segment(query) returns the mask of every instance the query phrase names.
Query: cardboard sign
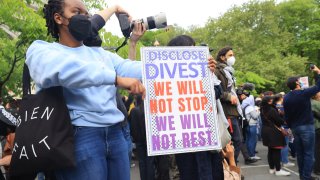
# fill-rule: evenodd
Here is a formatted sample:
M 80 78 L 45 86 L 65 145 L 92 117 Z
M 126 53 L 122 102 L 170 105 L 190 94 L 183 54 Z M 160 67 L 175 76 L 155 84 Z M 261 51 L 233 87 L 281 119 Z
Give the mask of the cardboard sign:
M 148 156 L 211 150 L 221 149 L 221 144 L 219 136 L 219 131 L 217 127 L 217 116 L 215 100 L 214 87 L 212 80 L 212 73 L 208 67 L 208 57 L 209 53 L 207 47 L 146 47 L 141 49 L 141 56 L 143 64 L 143 83 L 146 87 L 147 95 L 145 99 L 145 114 L 148 154 Z

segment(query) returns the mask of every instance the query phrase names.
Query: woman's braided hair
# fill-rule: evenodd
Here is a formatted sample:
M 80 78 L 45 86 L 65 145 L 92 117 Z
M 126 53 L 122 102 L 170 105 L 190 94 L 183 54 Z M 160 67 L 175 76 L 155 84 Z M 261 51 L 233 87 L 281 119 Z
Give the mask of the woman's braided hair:
M 54 15 L 55 13 L 59 13 L 62 14 L 63 12 L 64 0 L 49 0 L 47 4 L 45 4 L 43 9 L 44 17 L 46 20 L 46 26 L 48 30 L 48 35 L 51 34 L 58 42 L 59 38 L 59 31 L 58 26 L 55 21 L 54 19 Z

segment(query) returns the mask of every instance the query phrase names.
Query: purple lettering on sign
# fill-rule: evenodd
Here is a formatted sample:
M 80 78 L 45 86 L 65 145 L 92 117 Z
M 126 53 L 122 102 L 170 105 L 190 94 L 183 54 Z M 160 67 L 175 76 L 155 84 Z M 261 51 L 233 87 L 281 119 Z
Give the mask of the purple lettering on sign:
M 154 79 L 158 76 L 159 72 L 158 67 L 154 64 L 147 64 L 145 65 L 146 69 L 146 78 L 149 79 Z M 152 69 L 153 70 L 155 71 L 154 75 L 150 75 L 149 72 L 150 74 Z
M 184 148 L 190 147 L 189 134 L 187 133 L 182 133 L 182 137 L 183 145 Z
M 152 147 L 153 151 L 162 149 L 165 150 L 169 149 L 170 148 L 170 144 L 172 145 L 172 149 L 175 149 L 176 147 L 176 138 L 175 140 L 176 134 L 172 133 L 173 134 L 165 134 L 161 135 L 161 137 L 158 135 L 152 135 Z
M 152 147 L 153 151 L 157 151 L 160 150 L 160 137 L 157 135 L 152 135 Z
M 170 115 L 172 116 L 157 116 L 155 117 L 156 125 L 158 131 L 166 131 L 167 127 L 167 121 L 169 125 L 169 130 L 175 130 L 174 123 L 173 118 L 174 120 L 174 116 Z

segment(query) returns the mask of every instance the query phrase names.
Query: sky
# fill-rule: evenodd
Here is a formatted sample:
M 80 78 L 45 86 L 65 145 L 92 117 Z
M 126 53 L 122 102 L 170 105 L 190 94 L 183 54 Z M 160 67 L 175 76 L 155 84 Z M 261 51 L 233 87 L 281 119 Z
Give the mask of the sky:
M 202 27 L 204 26 L 210 16 L 211 17 L 216 18 L 220 16 L 235 5 L 240 5 L 246 2 L 249 2 L 249 0 L 106 0 L 108 6 L 118 4 L 128 12 L 135 19 L 140 19 L 146 17 L 155 15 L 161 12 L 165 12 L 167 19 L 167 24 L 170 25 L 176 24 L 181 27 L 186 28 L 192 25 L 196 25 Z M 113 15 L 110 20 L 105 24 L 106 31 L 111 32 L 115 35 L 122 36 L 117 17 Z

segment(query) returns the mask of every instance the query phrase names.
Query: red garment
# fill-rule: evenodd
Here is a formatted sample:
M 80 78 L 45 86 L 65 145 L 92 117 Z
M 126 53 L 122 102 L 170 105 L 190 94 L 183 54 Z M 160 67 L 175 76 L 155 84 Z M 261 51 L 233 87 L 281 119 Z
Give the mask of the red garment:
M 230 133 L 233 133 L 233 128 L 232 123 L 230 118 L 226 119 L 228 120 L 230 131 Z

